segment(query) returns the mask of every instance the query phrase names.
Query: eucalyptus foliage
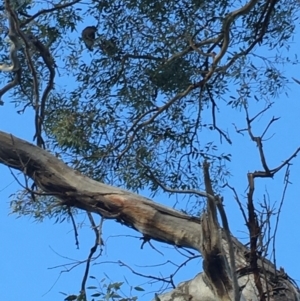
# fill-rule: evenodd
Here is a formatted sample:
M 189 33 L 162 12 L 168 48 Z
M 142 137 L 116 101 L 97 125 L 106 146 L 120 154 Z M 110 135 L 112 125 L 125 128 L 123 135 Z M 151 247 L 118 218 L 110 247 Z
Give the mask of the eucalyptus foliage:
M 33 2 L 25 5 L 17 12 L 24 30 L 35 34 L 48 46 L 55 60 L 57 72 L 54 89 L 47 100 L 44 124 L 44 137 L 48 148 L 55 152 L 72 166 L 90 177 L 111 184 L 120 185 L 135 191 L 147 188 L 155 194 L 161 189 L 159 183 L 174 189 L 186 189 L 199 188 L 201 184 L 201 162 L 205 157 L 212 162 L 216 184 L 226 180 L 229 175 L 226 165 L 231 156 L 219 149 L 219 140 L 229 145 L 232 141 L 225 129 L 216 130 L 218 118 L 214 121 L 216 111 L 222 116 L 221 106 L 227 105 L 238 112 L 240 107 L 254 101 L 268 102 L 285 89 L 287 81 L 280 69 L 281 64 L 295 62 L 285 52 L 293 35 L 299 5 L 294 1 L 255 1 L 253 8 L 230 23 L 229 34 L 230 38 L 227 50 L 209 79 L 201 87 L 201 82 L 212 67 L 213 59 L 221 50 L 225 39 L 216 39 L 222 32 L 229 13 L 245 5 L 245 1 L 226 1 L 181 0 L 171 1 L 134 0 L 120 1 L 111 0 L 85 2 L 79 1 L 68 7 L 43 13 L 30 22 L 30 16 L 46 7 L 46 3 Z M 24 67 L 21 85 L 11 93 L 12 98 L 21 113 L 33 106 L 32 93 L 32 76 L 23 57 Z M 108 52 L 96 44 L 93 52 L 88 52 L 81 40 L 80 33 L 84 27 L 94 25 L 98 27 L 98 36 L 113 45 Z M 48 72 L 37 55 L 34 62 L 41 89 L 47 84 Z M 1 44 L 1 60 L 7 58 L 7 46 L 4 38 Z M 274 2 L 275 6 L 270 15 L 266 16 L 266 7 Z M 1 74 L 1 85 L 8 80 L 11 74 Z M 271 54 L 267 57 L 259 54 L 266 50 Z M 1 22 L 5 25 L 6 20 L 2 17 Z M 62 5 L 68 2 L 58 1 Z M 282 53 L 277 55 L 281 47 Z

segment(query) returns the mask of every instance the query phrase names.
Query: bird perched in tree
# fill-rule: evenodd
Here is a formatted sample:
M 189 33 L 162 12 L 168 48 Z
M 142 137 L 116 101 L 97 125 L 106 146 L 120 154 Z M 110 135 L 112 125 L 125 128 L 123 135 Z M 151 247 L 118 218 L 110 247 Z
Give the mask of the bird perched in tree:
M 106 39 L 102 37 L 100 37 L 100 47 L 103 52 L 107 55 L 109 56 L 113 56 L 117 54 L 119 51 L 117 44 L 117 40 L 115 37 L 109 38 L 111 39 Z
M 82 32 L 82 38 L 87 48 L 91 51 L 93 50 L 93 46 L 95 42 L 96 35 L 97 29 L 95 26 L 87 26 Z

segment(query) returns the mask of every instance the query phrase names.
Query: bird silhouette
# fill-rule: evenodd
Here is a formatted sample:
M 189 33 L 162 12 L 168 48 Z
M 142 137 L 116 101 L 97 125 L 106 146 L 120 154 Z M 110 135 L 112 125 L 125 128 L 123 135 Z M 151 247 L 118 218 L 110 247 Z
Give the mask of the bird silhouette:
M 87 48 L 91 51 L 93 50 L 93 48 L 95 41 L 97 29 L 95 26 L 87 26 L 82 32 L 82 38 Z

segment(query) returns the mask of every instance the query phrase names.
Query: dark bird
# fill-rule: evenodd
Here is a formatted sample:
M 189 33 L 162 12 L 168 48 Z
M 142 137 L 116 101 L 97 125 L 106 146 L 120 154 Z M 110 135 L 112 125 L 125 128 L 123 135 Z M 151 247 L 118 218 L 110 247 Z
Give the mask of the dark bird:
M 107 55 L 109 56 L 113 56 L 119 52 L 119 51 L 116 41 L 117 43 L 117 39 L 113 37 L 114 38 L 106 39 L 102 39 L 101 37 L 100 42 L 101 42 L 100 45 L 101 50 Z
M 93 46 L 95 42 L 96 35 L 97 29 L 95 26 L 87 26 L 82 32 L 82 38 L 87 48 L 91 51 L 93 50 Z

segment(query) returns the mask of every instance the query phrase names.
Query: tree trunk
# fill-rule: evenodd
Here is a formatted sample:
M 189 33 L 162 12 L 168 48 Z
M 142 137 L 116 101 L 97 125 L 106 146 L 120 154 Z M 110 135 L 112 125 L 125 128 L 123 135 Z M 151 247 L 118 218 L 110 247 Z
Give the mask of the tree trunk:
M 60 201 L 52 206 L 66 205 L 99 214 L 108 219 L 113 219 L 139 231 L 147 239 L 152 239 L 173 245 L 195 249 L 203 255 L 203 272 L 190 281 L 179 284 L 176 289 L 166 294 L 156 297 L 159 300 L 191 300 L 195 301 L 222 300 L 243 300 L 247 301 L 266 300 L 278 301 L 289 300 L 300 300 L 300 295 L 298 289 L 284 271 L 276 271 L 273 264 L 269 261 L 261 258 L 257 260 L 258 269 L 253 270 L 248 259 L 249 250 L 236 239 L 220 228 L 217 220 L 216 209 L 220 203 L 214 202 L 213 193 L 206 184 L 208 203 L 206 212 L 199 218 L 194 218 L 133 193 L 92 180 L 69 167 L 57 158 L 48 152 L 25 141 L 0 131 L 0 163 L 10 167 L 19 170 L 32 179 L 38 187 L 46 193 L 54 196 Z M 230 262 L 233 257 L 235 262 Z M 237 278 L 237 285 L 234 283 Z

